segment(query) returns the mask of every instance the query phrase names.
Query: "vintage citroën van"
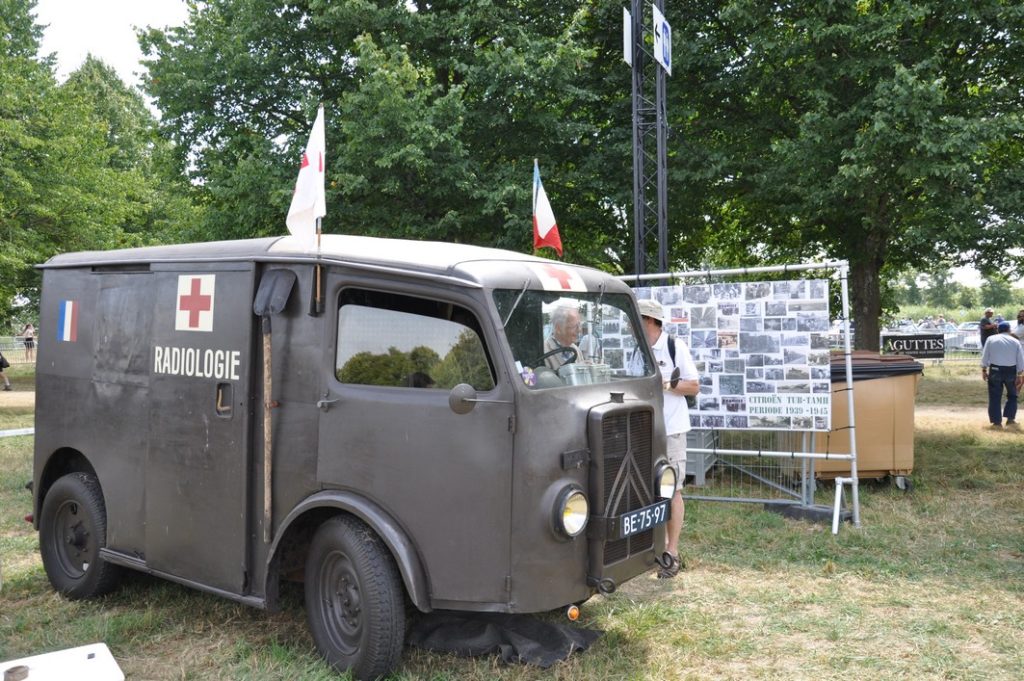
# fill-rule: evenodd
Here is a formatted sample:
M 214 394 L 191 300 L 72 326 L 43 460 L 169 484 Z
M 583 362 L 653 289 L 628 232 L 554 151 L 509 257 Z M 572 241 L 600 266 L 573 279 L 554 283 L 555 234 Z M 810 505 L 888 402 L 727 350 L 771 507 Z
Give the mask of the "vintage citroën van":
M 527 613 L 551 610 L 586 600 L 646 571 L 661 559 L 668 502 L 677 481 L 664 459 L 661 382 L 642 334 L 635 299 L 626 285 L 599 271 L 498 250 L 436 243 L 325 235 L 320 253 L 302 248 L 292 237 L 66 254 L 44 263 L 37 379 L 38 405 L 34 461 L 34 514 L 45 569 L 54 588 L 72 598 L 89 598 L 114 588 L 121 568 L 139 570 L 261 608 L 276 608 L 280 579 L 303 581 L 309 626 L 318 648 L 331 664 L 365 679 L 392 670 L 401 655 L 408 611 L 446 609 Z M 568 305 L 580 316 L 588 343 L 545 350 L 554 309 Z M 626 375 L 632 352 L 644 358 L 642 375 Z

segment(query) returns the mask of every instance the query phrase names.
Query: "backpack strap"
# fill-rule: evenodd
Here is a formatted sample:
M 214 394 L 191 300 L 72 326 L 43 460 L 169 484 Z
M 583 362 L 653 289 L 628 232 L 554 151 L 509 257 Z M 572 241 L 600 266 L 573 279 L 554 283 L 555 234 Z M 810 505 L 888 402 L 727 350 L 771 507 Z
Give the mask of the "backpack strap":
M 674 368 L 677 366 L 676 359 L 676 349 L 674 337 L 670 335 L 667 338 L 667 343 L 668 349 Z

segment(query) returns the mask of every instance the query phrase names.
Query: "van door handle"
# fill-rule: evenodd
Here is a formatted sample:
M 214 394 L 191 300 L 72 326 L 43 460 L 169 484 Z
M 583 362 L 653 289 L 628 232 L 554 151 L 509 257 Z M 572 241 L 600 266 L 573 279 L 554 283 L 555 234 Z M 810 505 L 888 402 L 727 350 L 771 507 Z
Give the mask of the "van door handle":
M 330 395 L 326 392 L 323 397 L 317 402 L 317 406 L 321 411 L 326 412 L 329 410 L 331 404 L 337 402 L 341 398 L 329 399 L 326 398 Z

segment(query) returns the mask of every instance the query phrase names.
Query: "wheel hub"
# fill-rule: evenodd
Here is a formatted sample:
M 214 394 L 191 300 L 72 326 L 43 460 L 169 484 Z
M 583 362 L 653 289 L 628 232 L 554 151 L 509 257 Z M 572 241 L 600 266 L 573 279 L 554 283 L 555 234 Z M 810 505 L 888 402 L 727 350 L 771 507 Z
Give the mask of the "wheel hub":
M 61 507 L 58 513 L 57 524 L 58 532 L 54 538 L 57 544 L 58 553 L 64 570 L 68 575 L 76 578 L 81 576 L 88 569 L 90 554 L 92 548 L 91 543 L 92 534 L 89 527 L 86 523 L 78 503 L 70 501 Z
M 362 599 L 359 584 L 354 572 L 354 568 L 348 557 L 342 554 L 337 554 L 323 566 L 322 583 L 325 588 L 322 593 L 326 594 L 326 613 L 334 613 L 327 617 L 326 628 L 336 647 L 350 655 L 359 649 L 363 625 L 361 620 L 362 608 Z

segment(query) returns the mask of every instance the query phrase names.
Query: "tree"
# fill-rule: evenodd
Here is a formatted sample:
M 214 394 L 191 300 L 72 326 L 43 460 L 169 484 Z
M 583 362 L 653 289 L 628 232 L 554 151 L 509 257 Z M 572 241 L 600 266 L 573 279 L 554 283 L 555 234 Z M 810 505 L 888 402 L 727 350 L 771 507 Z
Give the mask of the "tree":
M 1015 298 L 1011 283 L 1004 274 L 997 272 L 988 272 L 984 277 L 979 294 L 985 305 L 996 308 L 1012 306 Z M 1003 316 L 1008 318 L 1016 316 L 1005 310 Z
M 978 305 L 978 301 L 974 289 L 961 285 L 958 289 L 955 302 L 957 307 L 966 310 L 975 309 Z
M 678 54 L 672 81 L 674 122 L 688 152 L 675 158 L 682 172 L 712 185 L 701 217 L 692 224 L 697 249 L 724 244 L 727 258 L 741 258 L 756 244 L 752 257 L 776 261 L 827 256 L 851 261 L 851 289 L 859 345 L 876 350 L 884 280 L 895 272 L 944 260 L 969 259 L 1005 263 L 1009 247 L 1020 244 L 1024 214 L 1024 135 L 1022 71 L 1024 16 L 1019 7 L 999 0 L 777 4 L 737 0 L 721 2 L 694 1 L 671 4 Z M 708 232 L 746 235 L 742 240 L 706 236 Z
M 434 367 L 440 360 L 439 356 L 435 350 L 427 346 L 417 346 L 408 353 L 412 371 L 430 373 Z
M 400 386 L 405 384 L 405 378 L 414 370 L 409 355 L 394 347 L 390 347 L 386 353 L 377 354 L 367 351 L 361 352 L 354 355 L 338 370 L 337 375 L 339 381 L 347 383 L 384 386 Z
M 926 294 L 928 304 L 935 307 L 950 307 L 954 302 L 957 284 L 953 281 L 951 273 L 948 269 L 940 269 L 933 272 L 928 275 L 929 285 Z
M 26 230 L 42 210 L 33 187 L 35 167 L 42 156 L 38 150 L 45 144 L 38 131 L 44 124 L 40 115 L 44 99 L 52 86 L 48 65 L 36 60 L 42 30 L 32 21 L 31 13 L 34 3 L 28 0 L 6 0 L 0 4 L 0 241 L 0 320 L 7 321 L 15 295 L 20 291 L 26 290 L 35 283 L 30 264 L 37 261 L 39 236 Z
M 91 58 L 61 86 L 55 82 L 50 59 L 38 57 L 40 30 L 30 15 L 35 3 L 30 0 L 4 0 L 0 2 L 0 178 L 0 303 L 0 320 L 8 320 L 16 295 L 38 303 L 38 275 L 33 266 L 62 251 L 112 248 L 149 242 L 163 229 L 172 232 L 174 225 L 191 220 L 190 205 L 159 170 L 168 166 L 158 158 L 167 148 L 153 137 L 154 124 L 139 95 L 128 90 L 111 70 Z
M 467 329 L 460 333 L 458 340 L 437 366 L 433 368 L 433 377 L 439 387 L 449 388 L 461 383 L 467 383 L 479 390 L 488 390 L 494 387 L 494 380 L 487 357 L 479 337 L 475 332 Z
M 462 2 L 213 0 L 193 5 L 185 27 L 144 33 L 143 46 L 150 59 L 147 87 L 163 113 L 162 122 L 207 209 L 208 238 L 279 234 L 294 181 L 295 165 L 317 102 L 328 104 L 328 231 L 409 236 L 485 244 L 525 251 L 530 249 L 530 161 L 538 156 L 570 261 L 629 272 L 632 251 L 629 71 L 621 64 L 621 3 L 526 0 Z M 926 271 L 939 262 L 1008 263 L 1024 222 L 1023 11 L 1004 0 L 938 0 L 838 3 L 760 3 L 749 0 L 682 0 L 666 7 L 676 34 L 673 75 L 669 82 L 669 249 L 672 266 L 737 266 L 834 258 L 850 260 L 854 316 L 862 347 L 877 347 L 879 315 L 892 304 L 885 282 L 910 267 Z
M 327 112 L 329 213 L 323 224 L 325 231 L 440 239 L 528 250 L 531 236 L 530 191 L 532 159 L 540 156 L 553 202 L 577 193 L 563 188 L 576 177 L 574 163 L 585 156 L 595 127 L 575 109 L 585 97 L 574 84 L 590 53 L 578 40 L 582 13 L 574 2 L 407 2 L 403 0 L 280 3 L 267 0 L 215 0 L 193 6 L 184 28 L 148 31 L 141 42 L 149 58 L 147 87 L 162 112 L 162 128 L 179 146 L 179 166 L 188 169 L 208 210 L 207 226 L 210 238 L 280 234 L 294 183 L 296 164 L 317 102 L 325 102 Z M 592 231 L 567 230 L 566 245 L 586 252 L 596 243 L 614 208 L 589 202 Z
M 917 282 L 918 274 L 916 270 L 911 269 L 900 276 L 899 283 L 896 289 L 897 303 L 900 305 L 921 305 L 924 299 L 921 289 Z
M 174 151 L 172 144 L 159 136 L 156 121 L 137 90 L 126 85 L 111 67 L 89 55 L 80 67 L 71 73 L 61 89 L 82 100 L 105 134 L 106 146 L 109 151 L 108 165 L 123 181 L 123 196 L 129 204 L 130 214 L 120 220 L 120 226 L 131 242 L 143 244 L 181 241 L 192 232 L 201 215 L 189 198 L 190 187 L 173 163 Z

